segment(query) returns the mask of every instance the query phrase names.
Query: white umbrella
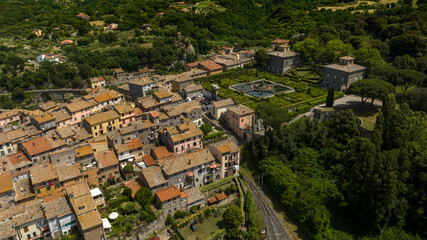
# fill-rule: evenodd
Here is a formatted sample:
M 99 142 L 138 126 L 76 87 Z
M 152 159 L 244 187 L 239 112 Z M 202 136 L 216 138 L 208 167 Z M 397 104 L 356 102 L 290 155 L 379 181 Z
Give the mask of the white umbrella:
M 113 220 L 115 219 L 120 215 L 116 212 L 114 212 L 110 214 L 109 217 L 109 218 Z

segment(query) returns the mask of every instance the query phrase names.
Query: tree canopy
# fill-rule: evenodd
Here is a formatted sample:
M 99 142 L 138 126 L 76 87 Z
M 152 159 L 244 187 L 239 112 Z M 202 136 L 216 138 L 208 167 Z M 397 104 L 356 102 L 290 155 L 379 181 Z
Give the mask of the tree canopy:
M 377 99 L 383 100 L 388 94 L 396 92 L 395 91 L 395 87 L 391 84 L 385 81 L 378 79 L 362 79 L 351 84 L 347 92 L 348 93 L 356 95 L 361 97 L 362 101 L 362 104 L 368 100 L 369 98 L 373 101 L 371 102 L 373 105 L 374 100 Z

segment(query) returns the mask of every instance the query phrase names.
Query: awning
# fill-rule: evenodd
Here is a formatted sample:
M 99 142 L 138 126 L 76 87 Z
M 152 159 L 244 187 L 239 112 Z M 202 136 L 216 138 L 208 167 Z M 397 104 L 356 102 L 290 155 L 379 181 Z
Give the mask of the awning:
M 107 218 L 102 218 L 103 226 L 104 229 L 108 229 L 112 227 L 110 223 Z
M 235 165 L 232 167 L 236 170 L 239 170 L 239 165 Z
M 92 197 L 94 197 L 102 195 L 102 194 L 99 188 L 95 188 L 90 190 Z
M 211 164 L 213 165 L 210 165 L 211 170 L 212 168 L 216 168 L 217 167 L 216 164 Z
M 188 172 L 187 175 L 187 177 L 193 177 L 194 176 L 194 172 Z

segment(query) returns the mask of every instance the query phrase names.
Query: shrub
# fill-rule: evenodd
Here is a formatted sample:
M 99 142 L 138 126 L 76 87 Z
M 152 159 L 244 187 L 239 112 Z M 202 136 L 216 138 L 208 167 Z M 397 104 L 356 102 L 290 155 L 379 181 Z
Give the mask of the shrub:
M 207 123 L 204 124 L 200 126 L 200 130 L 204 133 L 205 136 L 212 131 L 212 125 L 211 125 Z
M 152 193 L 149 189 L 145 187 L 141 187 L 135 194 L 135 198 L 141 205 L 145 207 L 146 205 L 150 205 L 154 203 L 154 197 Z
M 127 196 L 124 196 L 120 197 L 116 199 L 112 199 L 108 201 L 109 206 L 112 208 L 116 208 L 120 206 L 123 202 L 125 202 L 129 201 L 129 198 Z
M 129 202 L 123 202 L 120 206 L 123 211 L 128 214 L 132 213 L 134 211 L 134 207 L 133 203 Z
M 230 176 L 225 178 L 224 178 L 207 185 L 201 187 L 200 190 L 202 192 L 204 192 L 212 190 L 224 185 L 234 180 L 234 176 Z
M 184 218 L 186 214 L 186 213 L 179 210 L 177 210 L 174 215 L 175 220 L 176 219 L 179 218 Z
M 193 213 L 197 212 L 200 208 L 200 206 L 196 205 L 197 206 L 192 206 L 189 211 L 192 213 Z
M 131 164 L 126 164 L 124 168 L 123 169 L 124 172 L 127 173 L 132 173 L 134 170 L 134 166 Z
M 130 188 L 126 187 L 124 187 L 123 194 L 124 196 L 128 196 L 129 198 L 130 200 L 132 195 L 132 190 Z

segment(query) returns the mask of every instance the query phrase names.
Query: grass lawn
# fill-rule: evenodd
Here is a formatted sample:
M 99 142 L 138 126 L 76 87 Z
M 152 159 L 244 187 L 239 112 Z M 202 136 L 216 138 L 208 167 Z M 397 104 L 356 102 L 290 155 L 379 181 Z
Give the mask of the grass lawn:
M 203 2 L 198 2 L 200 3 L 196 6 L 194 7 L 199 8 L 204 8 L 208 7 L 214 3 L 210 1 L 201 1 Z
M 363 124 L 363 127 L 367 129 L 372 130 L 374 129 L 376 119 L 378 114 L 380 110 L 379 108 L 372 108 L 372 109 L 367 106 L 365 108 L 361 109 L 353 109 L 355 113 L 355 115 L 361 119 Z M 365 104 L 368 105 L 370 104 Z
M 197 231 L 193 232 L 190 228 L 190 223 L 186 226 L 179 230 L 185 240 L 195 240 L 199 237 L 201 239 L 225 227 L 224 226 L 221 221 L 223 216 L 220 216 L 216 217 L 212 216 L 207 219 L 204 219 L 203 223 L 196 224 Z

